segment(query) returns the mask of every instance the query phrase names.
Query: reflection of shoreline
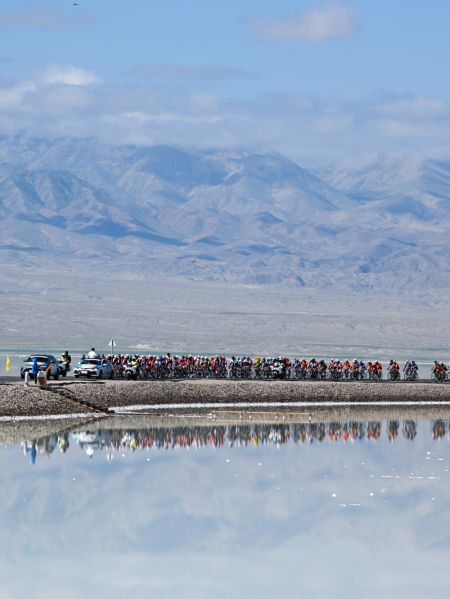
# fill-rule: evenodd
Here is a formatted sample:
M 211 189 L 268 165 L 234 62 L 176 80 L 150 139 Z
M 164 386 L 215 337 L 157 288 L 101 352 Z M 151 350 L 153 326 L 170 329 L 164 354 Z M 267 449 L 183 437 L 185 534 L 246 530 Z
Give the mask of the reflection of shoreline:
M 417 422 L 413 420 L 390 420 L 362 422 L 357 421 L 301 424 L 251 424 L 216 426 L 189 426 L 168 428 L 134 429 L 117 429 L 89 430 L 50 436 L 21 443 L 24 453 L 29 456 L 30 462 L 35 464 L 38 454 L 49 456 L 58 448 L 63 454 L 76 445 L 90 457 L 97 453 L 104 452 L 108 459 L 113 459 L 115 452 L 161 450 L 220 448 L 296 445 L 345 442 L 343 443 L 377 442 L 383 438 L 395 443 L 400 438 L 413 442 L 417 435 Z M 430 433 L 433 440 L 450 438 L 450 421 L 438 420 L 430 422 Z
M 239 410 L 225 406 L 215 410 L 191 410 L 187 408 L 181 413 L 175 413 L 168 410 L 156 410 L 149 414 L 144 413 L 113 415 L 108 417 L 95 414 L 89 417 L 83 416 L 67 419 L 47 419 L 20 421 L 14 420 L 0 423 L 0 444 L 4 445 L 15 444 L 28 439 L 38 439 L 53 435 L 59 436 L 65 431 L 122 429 L 129 430 L 184 427 L 188 426 L 209 427 L 213 422 L 215 426 L 224 426 L 248 424 L 302 424 L 357 421 L 361 422 L 399 420 L 450 421 L 450 407 L 440 406 L 411 406 L 407 407 L 387 406 L 347 407 L 343 406 L 304 408 L 300 410 L 291 408 L 273 409 L 251 409 Z

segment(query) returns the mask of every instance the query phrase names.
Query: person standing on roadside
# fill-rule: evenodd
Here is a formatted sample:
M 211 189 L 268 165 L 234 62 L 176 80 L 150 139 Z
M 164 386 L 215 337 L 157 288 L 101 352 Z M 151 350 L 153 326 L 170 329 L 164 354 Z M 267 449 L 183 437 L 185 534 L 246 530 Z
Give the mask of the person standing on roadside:
M 39 368 L 37 357 L 34 357 L 31 369 L 31 373 L 34 380 L 35 385 L 37 384 L 37 380 L 38 376 Z
M 97 353 L 95 349 L 96 348 L 91 348 L 91 351 L 87 353 L 87 358 L 92 359 L 96 359 L 97 357 Z

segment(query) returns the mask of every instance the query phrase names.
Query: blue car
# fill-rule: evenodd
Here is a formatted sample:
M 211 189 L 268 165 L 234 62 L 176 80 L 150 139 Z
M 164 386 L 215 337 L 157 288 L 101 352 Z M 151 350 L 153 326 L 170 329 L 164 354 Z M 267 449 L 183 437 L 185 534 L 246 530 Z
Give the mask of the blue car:
M 30 374 L 33 364 L 34 357 L 37 359 L 38 370 L 47 372 L 47 378 L 53 377 L 56 380 L 58 380 L 60 373 L 59 363 L 57 361 L 54 356 L 50 355 L 40 354 L 36 354 L 28 357 L 23 361 L 23 365 L 21 366 L 20 375 L 23 380 L 25 377 L 25 373 L 29 372 Z

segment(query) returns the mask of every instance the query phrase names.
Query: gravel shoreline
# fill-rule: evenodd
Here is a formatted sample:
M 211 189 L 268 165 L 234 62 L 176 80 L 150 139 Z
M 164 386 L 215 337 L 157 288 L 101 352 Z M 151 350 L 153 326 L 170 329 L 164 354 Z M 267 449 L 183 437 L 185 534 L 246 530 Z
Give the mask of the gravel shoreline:
M 24 388 L 23 384 L 11 384 L 9 385 L 0 385 L 0 417 L 34 417 L 57 416 L 78 414 L 82 415 L 90 412 L 95 413 L 95 410 L 90 409 L 77 402 L 65 398 L 52 392 L 32 386 Z
M 422 383 L 388 383 L 328 382 L 256 381 L 202 380 L 184 381 L 132 382 L 109 381 L 104 385 L 78 387 L 73 385 L 72 390 L 77 397 L 83 398 L 87 397 L 97 405 L 103 407 L 122 407 L 143 405 L 180 404 L 184 405 L 209 403 L 232 404 L 236 403 L 295 402 L 315 403 L 320 402 L 334 402 L 338 403 L 355 402 L 423 402 L 450 401 L 450 385 Z
M 425 383 L 314 382 L 276 381 L 183 380 L 142 382 L 124 381 L 107 381 L 102 384 L 67 382 L 49 385 L 45 390 L 33 386 L 26 388 L 21 384 L 0 385 L 0 417 L 34 417 L 93 414 L 116 407 L 169 405 L 176 404 L 184 406 L 213 403 L 227 405 L 253 403 L 282 403 L 303 402 L 308 403 L 333 402 L 339 405 L 349 402 L 410 402 L 414 403 L 450 401 L 450 385 Z

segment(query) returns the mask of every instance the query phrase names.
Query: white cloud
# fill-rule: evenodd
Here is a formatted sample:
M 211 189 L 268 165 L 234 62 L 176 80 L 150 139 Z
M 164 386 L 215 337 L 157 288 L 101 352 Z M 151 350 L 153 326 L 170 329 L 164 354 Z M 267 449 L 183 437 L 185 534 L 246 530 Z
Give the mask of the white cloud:
M 58 84 L 76 86 L 85 86 L 100 83 L 100 80 L 93 71 L 74 66 L 66 65 L 68 66 L 50 65 L 41 73 L 40 78 L 43 85 L 53 85 Z
M 165 143 L 204 148 L 246 147 L 251 150 L 277 150 L 308 166 L 314 166 L 338 160 L 358 158 L 383 152 L 396 153 L 414 153 L 420 156 L 450 156 L 450 104 L 440 98 L 386 94 L 355 100 L 300 95 L 274 94 L 248 99 L 235 98 L 231 100 L 219 94 L 183 91 L 175 93 L 151 86 L 98 84 L 100 79 L 94 72 L 75 66 L 52 65 L 23 81 L 0 85 L 0 133 L 26 132 L 31 135 L 95 136 L 108 143 L 154 144 Z
M 357 28 L 356 17 L 350 7 L 336 1 L 328 4 L 321 8 L 307 10 L 296 14 L 289 18 L 271 21 L 259 20 L 255 22 L 253 28 L 258 37 L 265 40 L 276 41 L 301 40 L 312 43 L 318 43 L 331 38 L 347 37 L 355 33 Z
M 33 91 L 36 89 L 36 85 L 30 81 L 25 81 L 9 87 L 0 88 L 0 111 L 11 110 L 15 111 L 18 110 L 22 102 L 28 93 Z
M 389 99 L 379 105 L 378 110 L 381 114 L 398 117 L 407 115 L 418 118 L 440 116 L 448 115 L 449 108 L 448 104 L 441 99 L 437 98 L 422 97 L 406 96 Z
M 155 114 L 140 112 L 127 112 L 105 120 L 105 122 L 116 123 L 134 122 L 142 124 L 147 123 L 158 123 L 162 124 L 179 123 L 185 124 L 216 123 L 222 121 L 222 117 L 218 116 L 209 117 L 200 115 L 196 116 L 162 112 Z
M 406 119 L 383 119 L 378 122 L 377 130 L 382 137 L 402 138 L 406 140 L 422 138 L 428 139 L 447 138 L 450 136 L 450 126 L 446 123 L 418 123 L 412 122 Z
M 10 126 L 14 128 L 14 118 L 25 112 L 35 113 L 39 106 L 44 114 L 58 108 L 63 108 L 67 111 L 75 105 L 85 105 L 89 103 L 89 99 L 86 95 L 82 96 L 76 89 L 100 83 L 100 78 L 92 71 L 73 66 L 49 65 L 46 69 L 37 73 L 29 79 L 12 85 L 0 87 L 0 122 L 5 116 L 7 120 L 12 119 Z M 58 85 L 58 90 L 50 89 Z M 40 118 L 36 116 L 36 124 Z

